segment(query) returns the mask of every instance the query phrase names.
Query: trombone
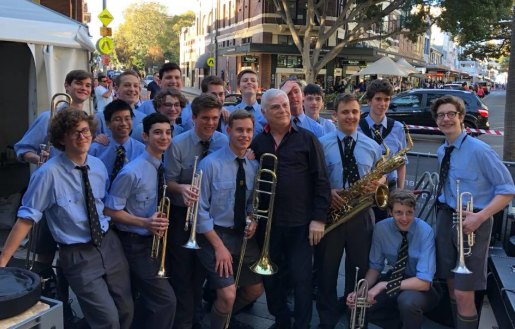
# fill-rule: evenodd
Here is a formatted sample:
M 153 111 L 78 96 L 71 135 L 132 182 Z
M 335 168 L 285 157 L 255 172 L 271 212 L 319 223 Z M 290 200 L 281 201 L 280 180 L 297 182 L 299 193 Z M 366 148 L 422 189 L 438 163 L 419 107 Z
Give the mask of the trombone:
M 276 177 L 278 159 L 274 154 L 268 153 L 264 153 L 260 158 L 259 167 L 254 180 L 254 189 L 252 199 L 253 213 L 252 215 L 255 220 L 262 219 L 267 220 L 264 241 L 259 259 L 249 268 L 254 272 L 263 275 L 271 275 L 277 273 L 277 265 L 270 260 L 269 253 L 269 247 L 271 228 L 272 218 L 274 206 L 275 191 L 277 183 L 277 175 Z M 269 195 L 268 207 L 264 209 L 260 209 L 260 196 Z M 270 158 L 273 163 L 273 170 L 263 168 L 263 164 L 266 158 Z M 263 189 L 262 184 L 268 186 L 270 191 Z M 268 180 L 262 177 L 267 174 L 270 178 Z
M 64 104 L 69 107 L 72 103 L 72 99 L 70 95 L 65 93 L 57 93 L 52 96 L 51 100 L 50 109 L 50 115 L 48 125 L 49 128 L 50 124 L 56 113 L 59 105 Z M 39 144 L 40 150 L 40 155 L 38 163 L 38 167 L 45 163 L 48 159 L 50 150 L 52 145 L 49 139 L 46 144 Z
M 166 251 L 167 243 L 167 238 L 168 228 L 164 230 L 163 234 L 154 234 L 152 244 L 151 254 L 151 258 L 156 259 L 160 256 L 160 264 L 159 269 L 156 276 L 159 278 L 167 278 L 165 268 Z M 169 218 L 170 212 L 170 199 L 166 195 L 166 183 L 163 189 L 163 194 L 160 202 L 157 208 L 158 213 L 166 215 L 166 218 Z
M 185 226 L 184 228 L 186 232 L 191 224 L 191 229 L 190 236 L 187 242 L 183 246 L 184 248 L 191 249 L 201 249 L 196 240 L 196 230 L 199 202 L 198 198 L 192 205 L 188 207 L 185 222 Z M 195 191 L 200 194 L 201 183 L 203 174 L 201 169 L 197 174 L 196 169 L 199 156 L 195 156 L 195 161 L 193 167 L 193 173 L 191 185 L 191 190 Z
M 352 308 L 350 320 L 350 328 L 352 329 L 365 327 L 365 320 L 366 310 L 370 305 L 367 300 L 368 296 L 368 282 L 364 279 L 358 280 L 359 267 L 356 267 L 355 282 L 355 287 L 354 291 L 355 295 L 355 303 L 353 308 Z
M 466 204 L 465 210 L 469 212 L 473 211 L 473 195 L 469 192 L 464 192 L 460 193 L 460 180 L 456 180 L 457 192 L 456 194 L 457 198 L 457 207 L 456 211 L 453 215 L 453 224 L 456 229 L 457 239 L 457 247 L 459 256 L 455 268 L 450 271 L 461 274 L 469 274 L 473 273 L 466 267 L 465 261 L 465 257 L 472 255 L 472 248 L 475 242 L 475 233 L 471 232 L 464 237 L 463 228 L 463 210 L 464 212 L 463 203 L 464 199 L 468 197 Z

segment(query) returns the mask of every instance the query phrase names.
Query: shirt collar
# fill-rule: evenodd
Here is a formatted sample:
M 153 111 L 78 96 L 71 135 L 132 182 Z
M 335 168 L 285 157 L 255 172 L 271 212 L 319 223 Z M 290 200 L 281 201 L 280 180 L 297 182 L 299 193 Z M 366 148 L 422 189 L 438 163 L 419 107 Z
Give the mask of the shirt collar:
M 464 140 L 467 136 L 467 135 L 466 131 L 462 131 L 460 134 L 451 145 L 455 146 L 456 149 L 460 149 L 462 145 Z M 447 141 L 446 139 L 445 141 L 445 145 L 446 147 L 450 146 Z
M 289 133 L 291 133 L 293 131 L 298 131 L 298 128 L 291 124 L 290 125 L 288 132 Z M 263 129 L 263 132 L 269 134 L 270 132 L 270 128 L 269 124 L 266 124 Z
M 66 156 L 66 155 L 64 152 L 59 155 L 61 157 L 61 161 L 66 171 L 71 172 L 77 167 L 75 166 L 89 166 L 89 160 L 88 162 L 89 156 L 88 154 L 84 163 L 85 164 L 78 164 L 74 162 Z
M 157 159 L 153 156 L 146 150 L 142 153 L 142 157 L 153 165 L 156 169 L 157 170 L 161 164 L 162 164 L 161 159 Z
M 344 141 L 343 140 L 347 135 L 344 133 L 339 129 L 337 129 L 336 132 L 337 136 L 340 141 Z M 358 134 L 356 130 L 350 135 L 352 137 L 354 141 L 357 141 L 357 138 Z
M 375 123 L 372 118 L 371 118 L 369 114 L 365 119 L 369 126 L 370 127 L 372 128 Z M 386 128 L 387 126 L 387 117 L 385 116 L 381 121 L 379 124 L 383 127 Z
M 193 128 L 189 131 L 191 131 L 191 137 L 194 144 L 198 144 L 201 140 L 200 138 L 195 131 L 195 129 Z M 209 138 L 210 143 L 211 142 L 213 141 L 213 137 L 216 132 Z

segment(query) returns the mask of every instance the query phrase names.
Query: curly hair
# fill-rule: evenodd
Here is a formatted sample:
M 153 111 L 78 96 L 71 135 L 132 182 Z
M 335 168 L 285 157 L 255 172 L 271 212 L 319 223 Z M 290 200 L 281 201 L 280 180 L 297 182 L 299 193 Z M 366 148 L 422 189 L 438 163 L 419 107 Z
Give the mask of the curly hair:
M 159 107 L 161 107 L 164 102 L 165 104 L 166 96 L 169 96 L 174 97 L 178 99 L 180 103 L 181 109 L 185 107 L 187 103 L 187 100 L 182 94 L 179 90 L 175 89 L 171 88 L 173 89 L 163 89 L 158 92 L 152 101 L 153 106 L 156 110 L 156 112 Z
M 81 110 L 77 110 L 69 107 L 59 111 L 54 117 L 51 121 L 49 131 L 50 137 L 50 141 L 53 145 L 55 147 L 61 151 L 65 151 L 63 143 L 61 143 L 67 133 L 69 133 L 78 126 L 80 122 L 85 121 L 89 124 L 89 128 L 92 133 L 96 131 L 97 127 L 97 121 L 93 115 L 89 115 L 85 112 Z

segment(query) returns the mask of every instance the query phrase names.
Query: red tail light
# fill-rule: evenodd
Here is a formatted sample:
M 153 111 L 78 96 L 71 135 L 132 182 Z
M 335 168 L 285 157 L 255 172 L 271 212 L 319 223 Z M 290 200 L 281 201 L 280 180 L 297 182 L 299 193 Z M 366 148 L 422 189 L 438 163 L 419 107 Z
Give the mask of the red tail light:
M 480 108 L 477 110 L 479 114 L 483 117 L 487 118 L 488 116 L 488 110 L 485 110 L 484 108 Z

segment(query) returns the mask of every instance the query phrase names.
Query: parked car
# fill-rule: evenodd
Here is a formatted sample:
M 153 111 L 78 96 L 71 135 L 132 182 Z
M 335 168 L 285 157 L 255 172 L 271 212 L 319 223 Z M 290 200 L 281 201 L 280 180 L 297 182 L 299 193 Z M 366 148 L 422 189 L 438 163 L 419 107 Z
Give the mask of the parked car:
M 430 108 L 433 101 L 445 95 L 452 95 L 461 98 L 465 104 L 466 112 L 464 121 L 465 127 L 472 128 L 489 129 L 488 115 L 489 113 L 488 107 L 478 98 L 474 92 L 461 90 L 445 89 L 413 89 L 394 95 L 390 103 L 390 106 L 386 114 L 387 116 L 404 123 L 408 125 L 414 125 L 436 127 L 436 123 L 431 114 Z M 423 133 L 430 134 L 439 133 L 439 131 L 412 129 L 411 132 L 416 133 Z M 369 111 L 368 105 L 363 105 L 361 109 L 363 116 L 367 115 Z
M 450 83 L 452 84 L 445 84 L 443 87 L 443 89 L 448 89 L 461 90 L 465 90 L 462 85 L 463 84 L 454 83 Z

